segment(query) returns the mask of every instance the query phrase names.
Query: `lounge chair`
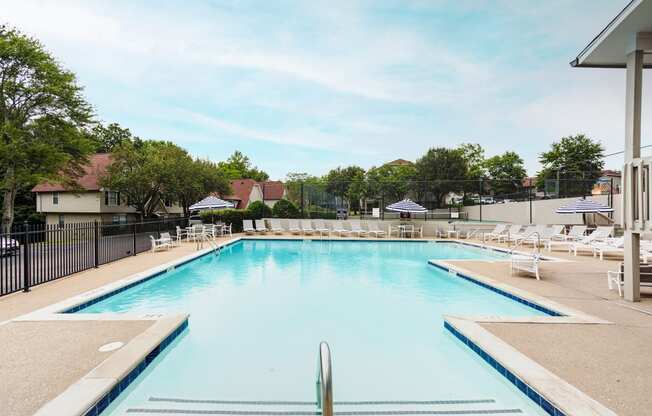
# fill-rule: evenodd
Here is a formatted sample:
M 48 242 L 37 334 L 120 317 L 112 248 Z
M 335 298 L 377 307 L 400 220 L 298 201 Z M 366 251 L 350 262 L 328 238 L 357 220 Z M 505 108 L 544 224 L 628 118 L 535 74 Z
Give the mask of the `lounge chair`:
M 564 226 L 562 225 L 554 225 L 550 227 L 546 227 L 542 232 L 536 231 L 539 234 L 533 234 L 528 238 L 522 241 L 522 243 L 527 244 L 531 243 L 533 246 L 539 244 L 539 245 L 543 244 L 545 246 L 555 235 L 559 235 L 562 233 Z
M 264 234 L 270 231 L 266 226 L 265 221 L 262 219 L 258 219 L 260 220 L 255 220 L 256 231 Z
M 509 226 L 505 232 L 503 234 L 499 235 L 495 238 L 499 243 L 502 242 L 509 242 L 512 237 L 520 234 L 520 230 L 521 230 L 523 226 L 521 225 L 515 224 L 510 226 Z
M 580 240 L 584 238 L 588 226 L 582 225 L 574 225 L 567 234 L 561 234 L 554 238 L 564 241 L 570 241 L 568 240 L 575 241 Z
M 538 254 L 527 255 L 523 254 L 512 254 L 511 259 L 511 263 L 510 272 L 512 275 L 519 272 L 524 272 L 534 274 L 537 280 L 540 280 L 539 268 L 540 258 Z
M 612 234 L 614 230 L 614 227 L 605 226 L 601 226 L 596 228 L 592 233 L 581 240 L 576 242 L 571 242 L 568 246 L 568 251 L 569 253 L 573 252 L 574 255 L 577 256 L 578 251 L 590 251 L 593 253 L 593 244 L 598 242 L 602 242 L 609 238 Z
M 330 228 L 325 224 L 323 220 L 317 220 L 315 221 L 314 222 L 314 231 L 320 235 L 321 236 L 325 235 L 328 236 L 330 235 Z
M 316 231 L 312 228 L 312 224 L 310 220 L 302 220 L 301 223 L 301 231 L 306 235 L 311 235 Z
M 362 227 L 360 221 L 356 220 L 354 220 L 349 222 L 351 229 L 351 234 L 356 234 L 359 236 L 357 237 L 362 237 L 366 235 L 367 233 Z
M 332 232 L 338 234 L 341 238 L 344 234 L 348 234 L 351 230 L 347 230 L 343 225 L 342 221 L 334 221 L 333 224 Z
M 166 250 L 172 248 L 172 240 L 169 235 L 169 233 L 162 233 L 160 238 L 156 239 L 152 236 L 151 235 L 149 236 L 151 241 L 151 251 L 154 252 L 160 249 L 164 249 Z M 166 238 L 163 234 L 167 234 Z
M 607 271 L 607 281 L 609 289 L 612 290 L 614 285 L 616 286 L 618 290 L 619 296 L 622 296 L 622 288 L 624 285 L 624 264 L 622 261 L 619 265 L 618 270 L 614 271 Z M 652 264 L 645 263 L 641 263 L 639 267 L 640 267 L 640 286 L 647 287 L 652 286 Z
M 276 219 L 272 219 L 270 220 L 271 224 L 271 231 L 276 234 L 281 234 L 285 231 L 281 225 L 280 220 Z
M 253 234 L 257 231 L 256 230 L 253 225 L 252 220 L 243 220 L 243 232 L 244 232 L 249 235 L 252 234 Z
M 369 235 L 373 235 L 378 238 L 383 237 L 385 237 L 386 233 L 387 232 L 384 231 L 378 226 L 378 222 L 374 221 L 369 221 L 368 224 L 368 233 Z
M 299 234 L 301 234 L 302 231 L 299 225 L 299 221 L 294 219 L 290 219 L 289 222 L 289 232 L 296 235 Z
M 498 239 L 506 233 L 507 229 L 507 225 L 505 224 L 497 224 L 494 229 L 490 232 L 484 234 L 485 239 L 491 240 Z M 481 229 L 476 229 L 473 234 L 482 233 Z M 467 239 L 469 236 L 469 234 L 467 234 Z
M 537 233 L 537 226 L 527 226 L 524 231 L 516 234 L 511 234 L 511 233 L 504 237 L 506 242 L 510 242 L 519 243 L 520 241 L 528 239 L 533 236 Z

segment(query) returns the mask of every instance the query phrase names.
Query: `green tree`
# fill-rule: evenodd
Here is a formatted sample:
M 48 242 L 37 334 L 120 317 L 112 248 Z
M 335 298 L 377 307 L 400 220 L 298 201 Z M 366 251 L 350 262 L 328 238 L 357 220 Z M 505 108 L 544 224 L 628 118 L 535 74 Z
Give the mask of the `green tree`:
M 200 200 L 211 194 L 226 195 L 231 194 L 231 189 L 229 181 L 216 164 L 208 160 L 200 159 L 193 160 L 184 150 L 184 153 L 179 153 L 179 156 L 172 168 L 172 174 L 168 178 L 168 182 L 163 189 L 163 194 L 166 198 L 178 203 L 183 209 L 184 215 L 189 215 L 189 207 Z
M 103 153 L 111 153 L 121 145 L 127 142 L 133 142 L 136 147 L 142 146 L 142 142 L 140 138 L 132 135 L 132 134 L 128 128 L 122 128 L 118 123 L 111 123 L 106 126 L 99 124 L 95 125 L 91 132 L 91 138 L 96 145 L 96 152 Z
M 342 202 L 346 202 L 349 208 L 354 210 L 359 209 L 360 186 L 352 187 L 354 183 L 359 185 L 363 180 L 365 172 L 361 167 L 355 166 L 350 166 L 345 168 L 338 167 L 328 172 L 324 179 L 326 187 L 325 191 L 340 199 Z
M 290 201 L 286 199 L 281 199 L 275 203 L 272 209 L 273 217 L 278 218 L 299 218 L 300 212 L 296 205 L 295 205 Z
M 364 193 L 365 196 L 378 199 L 383 199 L 386 203 L 396 201 L 406 197 L 413 187 L 413 181 L 416 171 L 414 165 L 400 165 L 396 166 L 390 165 L 383 165 L 379 167 L 373 167 L 368 170 L 365 178 L 366 186 Z
M 297 206 L 301 206 L 301 196 L 303 191 L 304 202 L 309 201 L 304 205 L 309 205 L 310 201 L 314 200 L 318 195 L 326 192 L 325 189 L 326 186 L 322 178 L 302 172 L 291 172 L 286 175 L 286 178 L 284 184 L 287 194 L 287 199 Z
M 583 134 L 579 134 L 572 136 L 563 137 L 557 142 L 553 142 L 550 150 L 541 154 L 539 160 L 542 166 L 541 170 L 537 175 L 537 188 L 545 188 L 546 181 L 560 179 L 559 187 L 560 193 L 564 196 L 584 195 L 590 192 L 596 179 L 600 177 L 604 164 L 604 150 L 600 142 L 591 139 Z
M 120 193 L 125 196 L 129 205 L 134 207 L 142 218 L 149 218 L 158 208 L 163 199 L 173 198 L 176 196 L 175 181 L 176 176 L 180 175 L 181 167 L 193 161 L 185 150 L 170 142 L 162 141 L 144 141 L 141 147 L 137 147 L 131 142 L 124 143 L 113 152 L 113 160 L 106 173 L 101 179 L 102 186 Z
M 75 183 L 74 179 L 83 173 L 83 167 L 87 162 L 87 155 L 94 149 L 86 131 L 91 123 L 92 109 L 82 96 L 82 88 L 77 85 L 74 74 L 66 70 L 48 53 L 40 42 L 4 26 L 0 26 L 0 190 L 3 194 L 2 229 L 6 231 L 10 229 L 14 220 L 15 199 L 18 192 L 44 180 L 63 183 L 72 187 Z
M 463 154 L 459 149 L 452 149 L 440 147 L 429 149 L 426 154 L 417 160 L 415 165 L 416 171 L 416 175 L 421 182 L 417 184 L 419 190 L 423 190 L 433 196 L 438 207 L 442 207 L 445 197 L 451 192 L 460 192 L 464 187 L 466 178 L 468 177 L 468 166 Z
M 466 161 L 468 168 L 467 179 L 481 179 L 487 175 L 487 171 L 485 163 L 485 152 L 480 144 L 462 143 L 458 148 L 462 154 L 462 156 Z
M 507 151 L 501 155 L 497 155 L 487 159 L 485 163 L 486 169 L 491 180 L 491 189 L 497 194 L 502 195 L 515 193 L 521 186 L 523 180 L 527 175 L 524 167 L 522 158 L 515 152 Z
M 272 217 L 273 213 L 271 208 L 262 201 L 255 201 L 250 203 L 247 209 L 249 211 L 251 219 L 259 219 Z
M 241 152 L 236 150 L 226 161 L 220 162 L 219 161 L 218 166 L 229 179 L 252 179 L 259 182 L 267 181 L 269 179 L 269 175 L 265 172 L 252 165 L 252 164 L 249 158 Z

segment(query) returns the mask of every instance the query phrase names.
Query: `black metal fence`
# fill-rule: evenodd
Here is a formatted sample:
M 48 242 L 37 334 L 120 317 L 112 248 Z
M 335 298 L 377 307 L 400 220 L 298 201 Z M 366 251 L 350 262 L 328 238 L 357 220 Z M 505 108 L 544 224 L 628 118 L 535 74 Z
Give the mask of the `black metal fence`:
M 96 222 L 66 224 L 62 226 L 41 224 L 22 224 L 14 226 L 11 233 L 0 234 L 0 296 L 22 290 L 27 292 L 30 287 L 53 280 L 146 251 L 151 248 L 151 237 L 158 238 L 162 232 L 169 232 L 172 236 L 176 236 L 176 227 L 187 227 L 188 218 L 172 218 L 163 220 L 118 224 L 104 224 Z

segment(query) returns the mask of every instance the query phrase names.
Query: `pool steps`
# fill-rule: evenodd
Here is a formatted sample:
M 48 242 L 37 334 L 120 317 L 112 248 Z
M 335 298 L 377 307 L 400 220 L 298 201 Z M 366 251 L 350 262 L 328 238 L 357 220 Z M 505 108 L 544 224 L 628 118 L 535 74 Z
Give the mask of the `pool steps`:
M 269 416 L 321 416 L 322 412 L 317 407 L 317 401 L 232 400 L 150 397 L 147 405 L 139 408 L 129 408 L 125 413 L 132 414 L 143 414 L 164 415 L 168 414 L 191 415 L 195 414 L 208 415 Z M 494 408 L 498 405 L 494 399 L 458 399 L 454 400 L 399 400 L 363 401 L 334 401 L 336 409 L 333 414 L 341 416 L 408 415 L 484 415 L 523 414 L 523 410 L 516 408 Z

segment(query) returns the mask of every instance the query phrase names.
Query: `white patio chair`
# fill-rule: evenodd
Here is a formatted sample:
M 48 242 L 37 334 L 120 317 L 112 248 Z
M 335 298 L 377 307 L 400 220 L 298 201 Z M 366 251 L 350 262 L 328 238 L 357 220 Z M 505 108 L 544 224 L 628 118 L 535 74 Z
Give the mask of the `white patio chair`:
M 484 234 L 485 238 L 485 240 L 489 240 L 490 241 L 495 239 L 496 240 L 500 238 L 507 230 L 507 225 L 505 224 L 497 224 L 493 230 L 489 232 Z
M 285 231 L 281 225 L 281 223 L 279 219 L 271 219 L 271 231 L 276 234 L 281 234 Z
M 320 236 L 325 236 L 323 235 L 329 236 L 331 231 L 329 227 L 325 224 L 323 220 L 315 220 L 314 223 L 314 229 L 317 234 L 318 232 Z
M 176 238 L 177 244 L 180 244 L 182 240 L 185 236 L 186 240 L 188 237 L 188 231 L 184 229 L 183 230 L 180 226 L 176 226 Z
M 362 227 L 360 221 L 357 220 L 353 220 L 349 222 L 349 224 L 351 228 L 351 234 L 357 234 L 359 238 L 360 237 L 364 237 L 367 233 Z
M 269 230 L 266 226 L 265 221 L 262 219 L 257 219 L 259 220 L 255 220 L 255 225 L 256 231 L 264 234 L 268 232 Z
M 381 238 L 386 236 L 386 232 L 380 228 L 377 222 L 375 221 L 369 221 L 368 224 L 368 231 L 369 235 L 373 235 L 377 237 L 377 238 Z
M 539 268 L 540 258 L 538 254 L 527 255 L 523 254 L 512 254 L 511 258 L 511 262 L 510 273 L 513 275 L 519 272 L 524 272 L 534 274 L 537 280 L 540 280 Z
M 252 220 L 243 220 L 243 232 L 244 232 L 249 235 L 254 234 L 256 231 L 256 229 L 254 228 Z
M 163 234 L 162 232 L 162 237 L 157 239 L 150 235 L 151 245 L 151 251 L 154 252 L 160 249 L 164 249 L 167 250 L 171 248 L 172 248 L 172 240 L 169 236 L 169 233 L 165 233 L 168 234 L 167 238 L 163 238 Z
M 299 221 L 295 219 L 290 219 L 289 222 L 289 232 L 296 235 L 301 234 L 302 231 L 299 225 Z
M 302 220 L 301 223 L 301 231 L 302 231 L 304 235 L 312 235 L 315 231 L 312 227 L 312 225 L 311 220 Z
M 581 240 L 576 242 L 570 242 L 570 245 L 568 245 L 568 252 L 571 253 L 572 252 L 576 256 L 579 251 L 589 251 L 593 254 L 593 244 L 599 242 L 604 241 L 610 237 L 614 231 L 614 227 L 610 226 L 602 226 L 596 228 L 592 233 Z
M 332 232 L 342 237 L 342 236 L 350 233 L 350 230 L 346 229 L 344 226 L 342 221 L 334 221 L 333 223 Z
M 523 226 L 521 225 L 515 224 L 510 226 L 509 226 L 506 231 L 502 234 L 498 235 L 495 239 L 500 243 L 501 242 L 506 242 L 510 241 L 513 236 L 517 236 L 521 234 L 520 230 L 521 230 Z

